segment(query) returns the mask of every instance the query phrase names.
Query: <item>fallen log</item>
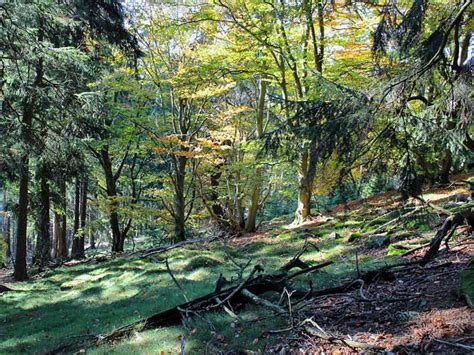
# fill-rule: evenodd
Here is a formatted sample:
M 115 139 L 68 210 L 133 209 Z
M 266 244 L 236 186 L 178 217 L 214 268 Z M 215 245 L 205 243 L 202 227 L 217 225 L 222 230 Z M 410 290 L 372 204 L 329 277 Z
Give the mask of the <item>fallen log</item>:
M 394 273 L 390 270 L 397 267 L 411 267 L 419 264 L 419 261 L 410 261 L 412 262 L 401 263 L 390 265 L 374 270 L 363 272 L 356 278 L 346 282 L 340 285 L 320 290 L 314 290 L 310 292 L 301 291 L 297 290 L 293 292 L 293 295 L 298 298 L 308 299 L 323 296 L 347 292 L 359 288 L 361 284 L 356 281 L 361 281 L 366 285 L 374 282 L 378 280 L 382 280 L 393 281 L 395 278 Z
M 0 294 L 6 292 L 7 292 L 16 291 L 4 285 L 1 285 L 0 283 Z
M 250 294 L 257 295 L 270 291 L 275 291 L 281 293 L 285 287 L 287 287 L 288 281 L 299 275 L 312 272 L 332 264 L 332 261 L 328 261 L 291 274 L 282 273 L 274 274 L 260 274 L 247 279 L 242 283 L 236 286 L 230 287 L 224 290 L 210 293 L 162 312 L 124 326 L 104 335 L 98 335 L 95 339 L 97 343 L 113 341 L 127 335 L 133 331 L 139 330 L 141 331 L 154 328 L 181 324 L 182 318 L 182 314 L 191 314 L 200 311 L 205 311 L 214 308 L 218 299 L 234 304 L 244 304 L 248 302 Z M 257 264 L 251 274 L 256 274 L 259 270 L 260 266 Z M 246 292 L 242 292 L 245 288 Z

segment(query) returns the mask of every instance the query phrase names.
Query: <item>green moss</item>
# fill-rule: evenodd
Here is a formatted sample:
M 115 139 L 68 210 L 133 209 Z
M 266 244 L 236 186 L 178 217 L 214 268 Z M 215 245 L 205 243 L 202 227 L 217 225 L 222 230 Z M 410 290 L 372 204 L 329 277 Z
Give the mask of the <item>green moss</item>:
M 394 256 L 404 254 L 407 250 L 411 249 L 405 246 L 395 244 L 393 245 L 389 245 L 387 251 L 387 255 L 390 256 Z
M 351 233 L 347 239 L 347 242 L 351 243 L 363 237 L 363 233 L 358 232 L 355 232 Z
M 294 236 L 293 235 L 291 232 L 288 232 L 280 234 L 278 236 L 279 239 L 290 239 Z
M 182 271 L 192 271 L 199 268 L 206 268 L 218 266 L 223 264 L 225 262 L 224 261 L 218 258 L 209 256 L 199 255 L 194 257 L 193 257 L 185 267 Z

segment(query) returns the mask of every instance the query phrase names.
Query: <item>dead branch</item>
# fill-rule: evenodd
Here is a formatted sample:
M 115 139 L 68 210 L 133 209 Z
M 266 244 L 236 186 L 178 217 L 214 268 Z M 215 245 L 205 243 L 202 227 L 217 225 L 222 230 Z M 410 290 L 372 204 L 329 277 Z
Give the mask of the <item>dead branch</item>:
M 420 263 L 421 267 L 425 265 L 435 257 L 438 252 L 442 242 L 445 237 L 447 237 L 445 243 L 448 249 L 448 243 L 453 234 L 458 226 L 459 226 L 466 222 L 474 229 L 474 213 L 472 213 L 470 209 L 465 209 L 453 215 L 449 216 L 438 230 L 433 238 L 430 243 L 430 247 L 423 257 Z
M 306 269 L 310 267 L 307 263 L 303 262 L 300 258 L 306 251 L 308 247 L 308 239 L 306 238 L 303 246 L 301 249 L 290 261 L 280 268 L 280 270 L 288 272 L 289 271 L 293 268 L 295 268 Z
M 311 335 L 328 341 L 332 343 L 341 345 L 346 346 L 354 350 L 360 349 L 369 350 L 382 350 L 384 349 L 378 346 L 351 340 L 345 337 L 344 338 L 335 336 L 335 335 L 328 333 L 310 326 L 305 326 L 305 331 Z
M 474 351 L 474 346 L 470 346 L 462 344 L 449 342 L 438 339 L 434 339 L 436 342 L 450 346 L 462 348 L 462 349 L 470 351 Z
M 274 304 L 269 301 L 259 297 L 251 292 L 244 288 L 243 290 L 242 288 L 242 295 L 244 296 L 256 304 L 262 306 L 271 310 L 279 314 L 287 314 L 288 312 L 284 309 L 278 305 Z
M 425 206 L 421 206 L 416 208 L 396 218 L 391 220 L 388 222 L 384 224 L 383 224 L 370 233 L 371 234 L 376 234 L 381 231 L 383 230 L 390 225 L 397 223 L 410 216 L 414 214 L 424 207 Z

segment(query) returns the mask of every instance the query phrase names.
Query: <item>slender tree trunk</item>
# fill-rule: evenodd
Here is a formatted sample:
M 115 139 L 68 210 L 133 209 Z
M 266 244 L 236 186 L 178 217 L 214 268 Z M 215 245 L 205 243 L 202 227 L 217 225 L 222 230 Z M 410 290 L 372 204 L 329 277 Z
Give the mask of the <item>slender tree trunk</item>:
M 10 216 L 6 214 L 5 219 L 4 239 L 4 240 L 6 244 L 5 259 L 5 263 L 7 266 L 11 258 L 11 239 L 10 235 L 11 235 L 10 229 L 11 227 L 10 220 Z
M 88 179 L 86 178 L 81 187 L 81 206 L 80 217 L 81 215 L 80 225 L 81 231 L 79 241 L 79 253 L 80 258 L 84 258 L 85 256 L 85 231 L 86 221 L 87 205 L 88 183 Z
M 185 224 L 185 196 L 184 192 L 185 186 L 185 179 L 187 158 L 179 155 L 176 159 L 176 170 L 175 193 L 175 200 L 174 205 L 175 211 L 175 227 L 174 231 L 175 241 L 183 241 L 186 239 Z
M 40 182 L 40 203 L 41 201 L 40 210 L 38 224 L 39 230 L 37 248 L 37 262 L 39 262 L 40 270 L 49 262 L 50 258 L 51 241 L 50 236 L 50 190 L 49 183 L 46 177 L 41 173 Z
M 60 182 L 60 193 L 62 201 L 62 215 L 58 216 L 58 221 L 59 225 L 57 245 L 57 256 L 61 261 L 67 258 L 68 254 L 67 241 L 67 202 L 66 187 L 66 183 L 63 179 Z
M 96 249 L 96 246 L 95 235 L 91 228 L 91 222 L 94 215 L 94 211 L 89 206 L 89 212 L 88 217 L 89 221 L 88 232 L 89 237 L 90 249 Z
M 71 253 L 71 257 L 74 259 L 80 258 L 79 244 L 80 244 L 79 240 L 80 236 L 79 237 L 80 219 L 80 199 L 81 195 L 80 188 L 80 183 L 78 178 L 76 178 L 75 187 L 75 192 L 74 215 L 74 223 L 73 236 Z
M 255 183 L 254 188 L 251 199 L 251 204 L 250 206 L 246 224 L 245 229 L 246 232 L 251 232 L 255 231 L 256 227 L 256 221 L 258 209 L 260 201 L 261 188 L 262 182 L 262 171 L 261 167 L 256 167 L 255 172 Z M 260 85 L 258 104 L 256 118 L 257 137 L 258 139 L 262 138 L 263 134 L 263 124 L 264 114 L 265 100 L 267 87 L 267 83 L 263 74 L 260 80 Z
M 60 215 L 55 211 L 53 215 L 53 240 L 51 254 L 52 259 L 56 259 L 58 255 L 58 244 L 60 229 Z
M 3 238 L 6 245 L 6 248 L 4 256 L 4 264 L 7 265 L 9 260 L 11 256 L 10 253 L 11 253 L 10 248 L 10 217 L 7 211 L 6 207 L 8 196 L 7 190 L 5 186 L 3 186 L 3 211 L 4 213 L 2 227 Z

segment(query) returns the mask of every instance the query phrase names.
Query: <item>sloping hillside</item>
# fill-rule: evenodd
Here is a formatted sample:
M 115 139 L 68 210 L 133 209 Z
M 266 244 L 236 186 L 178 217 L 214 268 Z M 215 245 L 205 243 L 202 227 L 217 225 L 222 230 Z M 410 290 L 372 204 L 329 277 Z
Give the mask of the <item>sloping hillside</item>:
M 390 351 L 415 352 L 467 352 L 473 349 L 473 312 L 466 301 L 473 292 L 473 275 L 471 262 L 474 252 L 470 231 L 467 227 L 460 227 L 452 238 L 449 250 L 443 245 L 438 256 L 425 267 L 409 263 L 423 256 L 430 240 L 444 218 L 441 209 L 453 213 L 469 205 L 465 200 L 468 191 L 462 183 L 456 182 L 449 186 L 426 191 L 423 198 L 439 208 L 414 203 L 402 205 L 394 193 L 374 196 L 366 200 L 350 202 L 346 208 L 339 206 L 328 216 L 320 216 L 300 227 L 288 227 L 281 218 L 265 226 L 263 232 L 229 240 L 195 243 L 140 259 L 139 255 L 109 259 L 89 259 L 84 263 L 58 268 L 36 276 L 33 282 L 10 283 L 9 274 L 4 271 L 0 283 L 14 290 L 0 295 L 1 316 L 0 353 L 70 351 L 84 349 L 92 353 L 177 353 L 182 347 L 189 353 L 223 353 L 245 351 L 273 352 L 278 354 L 313 351 L 358 350 L 374 347 Z M 224 286 L 237 285 L 247 278 L 255 264 L 261 265 L 265 273 L 274 273 L 300 252 L 302 263 L 314 265 L 330 260 L 334 263 L 319 270 L 296 277 L 288 284 L 292 289 L 308 291 L 306 299 L 289 290 L 282 293 L 269 292 L 258 295 L 259 300 L 264 300 L 285 310 L 284 314 L 275 313 L 273 309 L 257 302 L 229 302 L 225 310 L 221 307 L 189 313 L 183 324 L 142 331 L 140 325 L 113 341 L 97 342 L 97 335 L 109 333 L 122 326 L 147 317 L 212 292 L 220 274 L 229 281 Z M 366 272 L 398 264 L 372 278 L 363 280 Z M 333 292 L 318 295 L 319 291 L 335 287 Z M 346 289 L 337 289 L 337 285 L 347 285 Z

